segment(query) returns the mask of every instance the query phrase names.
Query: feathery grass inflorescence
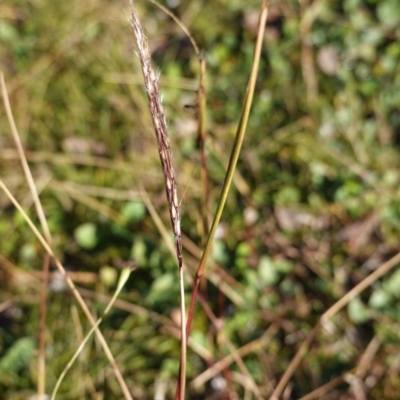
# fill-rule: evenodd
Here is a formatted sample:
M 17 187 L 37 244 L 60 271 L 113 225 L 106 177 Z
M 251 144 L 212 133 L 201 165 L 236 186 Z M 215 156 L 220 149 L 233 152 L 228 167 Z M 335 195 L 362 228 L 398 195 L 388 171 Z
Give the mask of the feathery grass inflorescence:
M 176 245 L 176 251 L 180 269 L 182 266 L 182 247 L 180 223 L 179 202 L 178 204 L 176 178 L 172 163 L 172 153 L 169 138 L 167 125 L 158 85 L 158 80 L 151 64 L 150 54 L 146 38 L 141 27 L 140 22 L 133 7 L 133 2 L 131 2 L 132 18 L 131 20 L 135 35 L 144 78 L 145 85 L 149 101 L 149 106 L 155 131 L 160 159 L 164 176 L 167 197 L 170 213 L 171 222 Z
M 151 59 L 148 44 L 132 1 L 130 1 L 131 11 L 131 22 L 136 39 L 139 56 L 143 73 L 145 86 L 147 93 L 149 106 L 155 131 L 160 159 L 163 172 L 167 198 L 174 237 L 178 262 L 180 282 L 181 308 L 181 371 L 178 385 L 181 395 L 182 400 L 185 394 L 186 347 L 186 322 L 185 313 L 184 290 L 182 247 L 179 205 L 177 194 L 176 178 L 172 162 L 172 153 L 169 138 L 167 125 L 158 85 L 158 80 L 151 64 Z

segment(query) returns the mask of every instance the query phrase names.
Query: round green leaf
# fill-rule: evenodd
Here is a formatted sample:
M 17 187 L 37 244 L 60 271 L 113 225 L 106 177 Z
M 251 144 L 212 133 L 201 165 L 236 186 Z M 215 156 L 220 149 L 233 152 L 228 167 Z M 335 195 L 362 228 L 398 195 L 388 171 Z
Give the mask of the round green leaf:
M 111 287 L 115 285 L 117 281 L 118 275 L 117 271 L 114 267 L 108 266 L 102 266 L 100 270 L 100 279 L 103 284 L 108 287 Z
M 31 262 L 35 259 L 37 255 L 36 248 L 32 243 L 27 243 L 23 245 L 20 250 L 20 256 L 23 261 L 27 262 Z
M 388 28 L 395 27 L 400 21 L 399 7 L 398 0 L 387 0 L 385 1 L 380 1 L 377 6 L 376 12 L 378 17 L 383 24 Z
M 400 269 L 397 269 L 387 281 L 385 284 L 384 288 L 389 296 L 390 295 L 391 295 L 397 298 L 400 298 Z
M 229 257 L 224 242 L 220 240 L 215 240 L 213 245 L 212 252 L 213 259 L 219 263 L 224 264 L 228 261 Z
M 131 258 L 140 266 L 145 266 L 147 262 L 147 258 L 146 254 L 147 248 L 146 250 L 146 245 L 142 239 L 141 238 L 137 238 L 134 242 L 131 249 Z
M 378 309 L 383 309 L 388 306 L 391 302 L 392 300 L 392 296 L 388 293 L 382 289 L 378 289 L 373 292 L 369 300 L 369 305 L 371 308 Z
M 367 309 L 360 299 L 356 297 L 349 303 L 348 308 L 348 313 L 350 320 L 356 323 L 363 323 L 369 320 L 370 319 L 369 314 Z
M 97 245 L 98 241 L 96 232 L 96 228 L 95 224 L 91 223 L 85 223 L 76 228 L 74 232 L 74 237 L 77 243 L 80 247 L 88 250 L 93 249 Z
M 262 256 L 259 263 L 258 270 L 259 277 L 262 282 L 267 285 L 270 286 L 274 284 L 278 281 L 279 277 L 278 273 L 270 257 L 266 256 Z
M 17 40 L 18 36 L 18 32 L 12 24 L 8 22 L 4 19 L 0 20 L 0 40 L 11 43 Z
M 133 201 L 127 203 L 122 207 L 122 211 L 121 212 L 124 217 L 131 222 L 138 222 L 142 220 L 145 215 L 146 211 L 146 208 L 143 202 L 139 201 Z
M 171 290 L 177 277 L 171 273 L 165 273 L 157 278 L 153 283 L 149 294 L 147 300 L 152 302 L 164 299 Z
M 247 242 L 243 242 L 239 244 L 236 249 L 236 256 L 239 257 L 245 257 L 249 256 L 251 252 L 251 248 L 249 244 Z

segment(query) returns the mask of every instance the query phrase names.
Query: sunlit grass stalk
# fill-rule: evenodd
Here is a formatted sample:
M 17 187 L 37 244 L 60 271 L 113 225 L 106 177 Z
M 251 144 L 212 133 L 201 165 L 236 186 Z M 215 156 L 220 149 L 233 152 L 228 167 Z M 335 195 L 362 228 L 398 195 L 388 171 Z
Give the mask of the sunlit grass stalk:
M 254 51 L 252 67 L 240 118 L 233 147 L 224 181 L 217 208 L 201 259 L 196 274 L 189 310 L 186 331 L 188 337 L 190 333 L 194 312 L 197 295 L 201 279 L 204 272 L 217 228 L 219 224 L 226 201 L 236 167 L 243 141 L 251 108 L 259 65 L 268 13 L 269 0 L 263 0 L 261 6 L 257 37 Z M 175 395 L 175 400 L 180 399 L 180 394 L 178 390 Z M 180 373 L 184 373 L 183 368 Z
M 181 395 L 181 400 L 183 400 L 185 395 L 186 371 L 186 316 L 185 307 L 183 265 L 182 255 L 181 224 L 177 190 L 176 179 L 172 161 L 172 156 L 166 120 L 159 90 L 157 77 L 151 64 L 151 59 L 147 41 L 134 7 L 132 0 L 130 1 L 131 11 L 131 21 L 137 44 L 146 90 L 148 96 L 149 106 L 155 131 L 160 159 L 164 176 L 164 180 L 171 221 L 175 242 L 179 273 L 181 321 L 181 355 L 180 362 L 183 373 L 180 376 L 178 384 Z
M 0 79 L 3 101 L 11 131 L 17 150 L 18 154 L 35 206 L 38 217 L 45 237 L 48 244 L 51 245 L 51 235 L 40 199 L 31 173 L 14 119 L 8 95 L 3 72 L 0 70 Z M 43 397 L 45 392 L 45 378 L 46 374 L 45 349 L 45 331 L 47 307 L 47 299 L 50 259 L 49 255 L 45 254 L 43 259 L 42 278 L 42 282 L 39 317 L 38 338 L 38 371 L 37 394 L 39 399 Z
M 122 289 L 129 278 L 131 270 L 130 268 L 126 268 L 122 270 L 117 287 L 114 294 L 107 305 L 106 309 L 104 311 L 102 316 L 98 320 L 95 325 L 91 328 L 73 356 L 69 362 L 68 362 L 60 376 L 54 388 L 51 398 L 51 400 L 55 400 L 58 390 L 63 380 L 67 373 L 70 369 L 77 358 L 92 335 L 101 323 L 113 305 Z

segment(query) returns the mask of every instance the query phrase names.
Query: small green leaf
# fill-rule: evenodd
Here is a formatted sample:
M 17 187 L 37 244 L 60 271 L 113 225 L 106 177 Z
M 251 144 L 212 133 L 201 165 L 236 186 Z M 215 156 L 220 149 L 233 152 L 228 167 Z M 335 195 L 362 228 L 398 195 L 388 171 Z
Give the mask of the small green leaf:
M 153 283 L 151 287 L 150 292 L 147 298 L 148 301 L 153 302 L 157 300 L 164 299 L 168 294 L 171 290 L 173 286 L 176 279 L 175 275 L 171 273 L 165 273 L 157 278 Z
M 84 38 L 85 42 L 90 43 L 95 39 L 100 31 L 100 24 L 91 24 L 93 25 L 88 25 L 85 32 L 84 33 Z
M 15 27 L 4 19 L 0 19 L 0 40 L 11 43 L 19 38 L 18 37 L 18 32 Z
M 243 242 L 239 244 L 236 249 L 236 256 L 239 257 L 245 257 L 249 256 L 251 252 L 251 248 L 249 244 L 247 242 Z
M 279 286 L 281 291 L 285 294 L 292 296 L 295 292 L 296 287 L 294 283 L 290 280 L 288 279 L 286 279 L 282 281 Z
M 122 208 L 121 214 L 129 221 L 132 222 L 138 222 L 142 220 L 145 215 L 146 211 L 146 208 L 143 202 L 139 201 L 134 201 L 126 203 Z
M 83 248 L 89 250 L 93 249 L 97 245 L 98 241 L 95 224 L 91 223 L 85 223 L 76 228 L 74 232 L 74 237 L 78 245 Z
M 399 9 L 398 5 L 398 0 L 388 0 L 384 1 L 380 1 L 377 6 L 376 12 L 379 19 L 387 28 L 391 28 L 397 26 L 400 21 Z
M 131 258 L 140 266 L 145 266 L 147 263 L 146 250 L 146 245 L 142 239 L 140 238 L 136 238 L 138 239 L 134 241 L 131 251 Z
M 378 309 L 383 309 L 387 307 L 392 301 L 393 299 L 391 295 L 382 289 L 376 289 L 372 294 L 369 300 L 369 305 L 371 308 Z
M 290 186 L 285 186 L 276 194 L 275 199 L 277 205 L 286 206 L 299 203 L 300 199 L 300 193 L 298 189 L 294 187 Z
M 384 286 L 384 288 L 387 294 L 393 296 L 397 298 L 400 298 L 400 269 L 397 269 L 392 275 L 386 282 Z
M 209 344 L 207 340 L 207 337 L 202 331 L 198 330 L 193 330 L 191 333 L 191 340 L 192 340 L 197 344 L 205 348 L 206 348 L 210 345 Z
M 26 262 L 31 262 L 36 258 L 37 254 L 35 246 L 31 243 L 25 243 L 21 248 L 19 253 L 22 260 Z
M 263 283 L 269 286 L 271 286 L 278 282 L 279 276 L 273 263 L 270 257 L 266 256 L 262 256 L 259 263 L 258 270 L 259 277 Z
M 274 265 L 276 269 L 279 273 L 286 274 L 292 271 L 293 269 L 293 265 L 290 261 L 283 259 L 279 260 L 274 261 Z
M 212 252 L 212 256 L 215 261 L 219 263 L 224 264 L 228 261 L 228 256 L 227 252 L 226 247 L 223 241 L 219 240 L 215 240 L 213 245 Z
M 179 360 L 177 359 L 167 359 L 162 362 L 161 369 L 161 376 L 165 379 L 169 379 L 176 376 L 178 372 L 179 368 Z
M 22 367 L 28 363 L 33 356 L 35 351 L 35 340 L 30 337 L 25 337 L 15 341 L 12 346 L 7 352 L 0 360 L 0 377 L 2 373 L 17 373 Z
M 349 303 L 348 308 L 348 313 L 350 320 L 356 323 L 363 323 L 369 320 L 370 318 L 369 314 L 367 309 L 360 299 L 356 297 Z
M 100 279 L 103 284 L 108 287 L 110 287 L 114 286 L 117 280 L 118 276 L 116 269 L 110 266 L 104 266 L 100 268 Z

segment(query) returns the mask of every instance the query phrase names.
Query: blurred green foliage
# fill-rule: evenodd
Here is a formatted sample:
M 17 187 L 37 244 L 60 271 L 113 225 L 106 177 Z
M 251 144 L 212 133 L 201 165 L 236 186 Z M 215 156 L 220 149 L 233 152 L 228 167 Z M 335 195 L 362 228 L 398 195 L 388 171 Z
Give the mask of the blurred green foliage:
M 236 349 L 274 332 L 262 346 L 242 358 L 263 399 L 270 395 L 297 350 L 324 311 L 399 250 L 400 204 L 399 178 L 400 164 L 400 5 L 397 0 L 293 1 L 271 1 L 257 90 L 242 156 L 212 255 L 218 269 L 211 263 L 202 295 L 218 319 L 223 321 L 223 336 L 212 323 L 205 307 L 197 306 L 192 337 L 195 344 L 189 351 L 188 381 L 233 351 L 227 343 L 228 338 Z M 100 314 L 104 307 L 100 294 L 111 296 L 118 269 L 132 262 L 137 267 L 113 312 L 101 327 L 135 398 L 148 399 L 162 387 L 168 399 L 172 396 L 179 363 L 179 351 L 177 310 L 179 295 L 176 263 L 138 192 L 143 184 L 161 220 L 170 228 L 161 169 L 132 33 L 127 22 L 127 3 L 89 0 L 62 2 L 12 0 L 0 3 L 0 67 L 4 74 L 16 123 L 38 188 L 50 228 L 54 252 L 73 275 L 92 311 Z M 187 26 L 206 55 L 208 126 L 207 151 L 212 213 L 219 195 L 252 62 L 259 1 L 165 1 Z M 400 389 L 398 376 L 399 272 L 395 270 L 367 289 L 320 330 L 315 342 L 290 382 L 291 398 L 298 398 L 356 367 L 370 343 L 380 342 L 361 377 L 366 399 L 395 399 Z M 0 249 L 0 325 L 0 372 L 1 399 L 24 399 L 35 392 L 37 378 L 35 347 L 41 288 L 37 273 L 42 267 L 43 249 L 20 215 L 1 192 Z M 183 233 L 197 245 L 201 244 L 199 205 L 201 200 L 200 159 L 197 149 L 196 116 L 184 111 L 195 104 L 198 73 L 197 57 L 180 28 L 153 4 L 136 1 L 159 74 L 180 188 Z M 46 336 L 47 388 L 48 393 L 90 326 L 67 291 L 56 284 L 56 273 L 51 276 Z M 109 400 L 122 398 L 96 340 L 88 345 L 60 389 L 59 399 L 96 398 L 96 392 Z M 0 176 L 38 225 L 3 108 L 0 112 Z M 244 372 L 234 362 L 220 376 L 226 387 L 218 387 L 218 376 L 199 388 L 190 388 L 190 399 L 226 398 L 231 390 L 243 399 L 246 391 L 238 377 Z M 325 399 L 351 398 L 352 384 L 345 380 L 323 395 Z M 187 269 L 191 277 L 197 264 L 196 251 L 185 241 Z

